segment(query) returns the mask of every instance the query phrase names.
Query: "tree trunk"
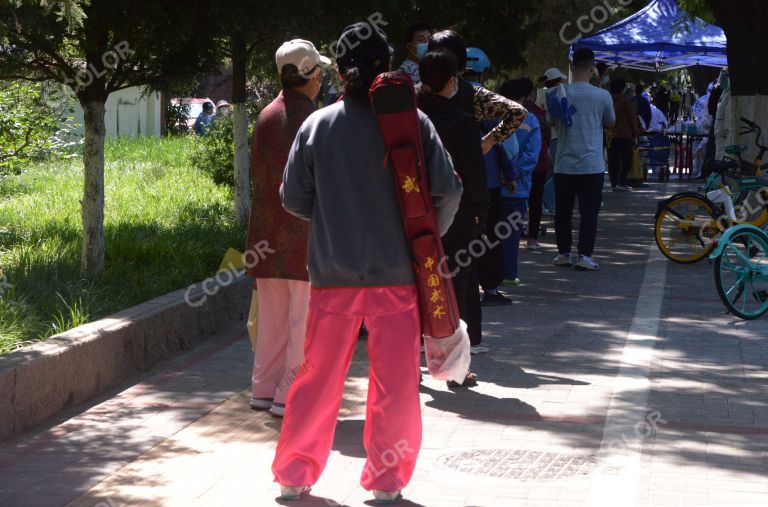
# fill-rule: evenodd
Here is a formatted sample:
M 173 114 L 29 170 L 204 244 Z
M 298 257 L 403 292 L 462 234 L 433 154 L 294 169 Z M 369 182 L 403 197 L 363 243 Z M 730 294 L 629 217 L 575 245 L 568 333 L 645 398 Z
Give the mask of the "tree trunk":
M 247 52 L 245 39 L 241 33 L 237 33 L 232 36 L 233 87 L 232 91 L 234 142 L 234 171 L 236 220 L 238 224 L 243 225 L 248 223 L 251 207 L 250 176 L 250 159 L 248 145 L 248 120 L 246 100 L 247 96 L 246 82 L 247 78 Z
M 85 136 L 83 156 L 84 162 L 84 191 L 82 203 L 83 242 L 81 262 L 83 270 L 88 274 L 97 274 L 103 271 L 104 267 L 105 248 L 104 235 L 104 171 L 105 117 L 105 102 L 89 101 L 81 104 L 84 111 L 84 132 Z
M 748 156 L 750 161 L 757 155 L 754 135 L 740 136 L 739 132 L 743 125 L 739 119 L 743 117 L 756 123 L 763 129 L 763 141 L 768 140 L 768 39 L 764 35 L 764 22 L 768 13 L 768 7 L 764 0 L 742 0 L 736 8 L 731 0 L 706 0 L 713 12 L 718 25 L 724 30 L 727 40 L 728 66 L 731 84 L 731 120 L 729 140 L 736 144 L 746 144 L 750 149 Z

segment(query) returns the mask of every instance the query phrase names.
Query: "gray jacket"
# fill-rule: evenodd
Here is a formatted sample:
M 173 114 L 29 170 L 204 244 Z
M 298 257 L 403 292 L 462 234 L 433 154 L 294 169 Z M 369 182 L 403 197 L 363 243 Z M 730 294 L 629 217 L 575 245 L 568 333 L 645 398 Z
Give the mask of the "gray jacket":
M 308 268 L 312 285 L 317 288 L 410 285 L 415 283 L 410 254 L 397 201 L 391 169 L 384 166 L 385 148 L 373 110 L 368 102 L 347 98 L 342 101 L 313 113 L 303 124 L 294 141 L 285 170 L 280 192 L 284 209 L 296 216 L 310 221 Z M 429 119 L 419 111 L 425 161 L 441 233 L 445 233 L 451 224 L 460 202 L 462 187 L 451 161 Z

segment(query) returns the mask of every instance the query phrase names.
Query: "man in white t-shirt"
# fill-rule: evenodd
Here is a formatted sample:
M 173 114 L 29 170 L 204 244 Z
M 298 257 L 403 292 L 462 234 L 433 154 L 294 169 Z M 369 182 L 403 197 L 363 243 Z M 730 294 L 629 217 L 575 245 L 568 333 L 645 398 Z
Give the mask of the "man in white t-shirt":
M 612 97 L 608 91 L 596 87 L 590 84 L 595 68 L 594 54 L 590 49 L 581 48 L 573 52 L 571 67 L 573 83 L 565 86 L 568 101 L 575 109 L 571 116 L 572 124 L 568 126 L 558 119 L 555 124 L 559 138 L 554 170 L 556 201 L 555 230 L 559 255 L 553 260 L 554 265 L 566 267 L 574 266 L 577 270 L 594 271 L 600 268 L 592 258 L 596 238 L 598 217 L 601 204 L 605 169 L 605 162 L 603 154 L 603 130 L 614 126 L 616 120 Z M 580 221 L 578 255 L 572 253 L 572 220 L 576 197 L 579 203 Z
M 406 32 L 406 47 L 408 58 L 400 65 L 399 70 L 406 72 L 411 78 L 415 84 L 420 84 L 419 69 L 419 64 L 422 58 L 427 52 L 429 38 L 432 32 L 429 26 L 425 23 L 419 23 L 409 27 Z

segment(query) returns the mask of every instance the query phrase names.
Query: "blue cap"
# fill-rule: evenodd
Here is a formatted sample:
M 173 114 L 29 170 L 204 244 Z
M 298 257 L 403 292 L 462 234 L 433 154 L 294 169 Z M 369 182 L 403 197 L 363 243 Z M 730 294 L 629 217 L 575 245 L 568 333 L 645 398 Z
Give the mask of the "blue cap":
M 467 56 L 466 69 L 478 74 L 480 74 L 490 69 L 491 63 L 488 57 L 484 51 L 478 48 L 472 47 L 467 47 Z

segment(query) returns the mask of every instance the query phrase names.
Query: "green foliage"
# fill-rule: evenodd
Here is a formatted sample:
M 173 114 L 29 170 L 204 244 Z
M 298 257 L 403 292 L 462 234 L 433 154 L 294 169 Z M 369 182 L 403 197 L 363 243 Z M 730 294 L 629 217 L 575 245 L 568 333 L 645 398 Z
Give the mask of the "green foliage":
M 109 93 L 132 85 L 147 85 L 154 89 L 162 89 L 188 80 L 215 62 L 213 28 L 207 17 L 211 0 L 189 0 L 181 10 L 177 1 L 169 0 L 17 0 L 14 2 L 0 4 L 0 41 L 4 47 L 0 55 L 0 76 L 34 80 L 49 79 L 69 85 L 81 100 L 105 100 Z
M 234 133 L 232 117 L 228 116 L 217 116 L 208 129 L 206 136 L 195 136 L 194 149 L 190 151 L 189 164 L 207 175 L 218 185 L 223 185 L 234 188 Z
M 688 22 L 692 21 L 694 18 L 698 18 L 710 24 L 716 24 L 716 20 L 713 12 L 706 0 L 679 0 L 679 5 L 689 16 Z
M 72 27 L 81 27 L 85 18 L 84 7 L 90 4 L 90 0 L 11 0 L 11 4 L 17 7 L 24 5 L 37 6 L 41 8 L 47 13 L 54 13 L 57 17 L 57 21 L 65 21 Z
M 0 286 L 0 353 L 118 311 L 199 281 L 214 273 L 228 247 L 243 249 L 245 231 L 234 223 L 233 205 L 230 191 L 213 183 L 210 178 L 187 163 L 187 155 L 195 141 L 189 137 L 161 139 L 145 138 L 108 141 L 106 148 L 106 170 L 107 194 L 105 226 L 107 252 L 105 273 L 94 277 L 83 276 L 80 268 L 81 232 L 79 216 L 82 193 L 82 168 L 80 158 L 35 164 L 23 173 L 0 182 L 0 279 L 13 287 Z
M 187 124 L 187 119 L 190 113 L 191 105 L 187 103 L 181 102 L 174 104 L 168 101 L 165 106 L 165 131 L 167 135 L 174 136 L 184 135 L 190 132 Z
M 58 92 L 56 88 L 38 83 L 27 83 L 19 81 L 0 82 L 0 177 L 4 174 L 18 174 L 22 168 L 31 158 L 46 155 L 58 156 L 67 152 L 77 143 L 69 142 L 69 128 L 60 126 L 67 121 L 70 110 L 69 99 Z

